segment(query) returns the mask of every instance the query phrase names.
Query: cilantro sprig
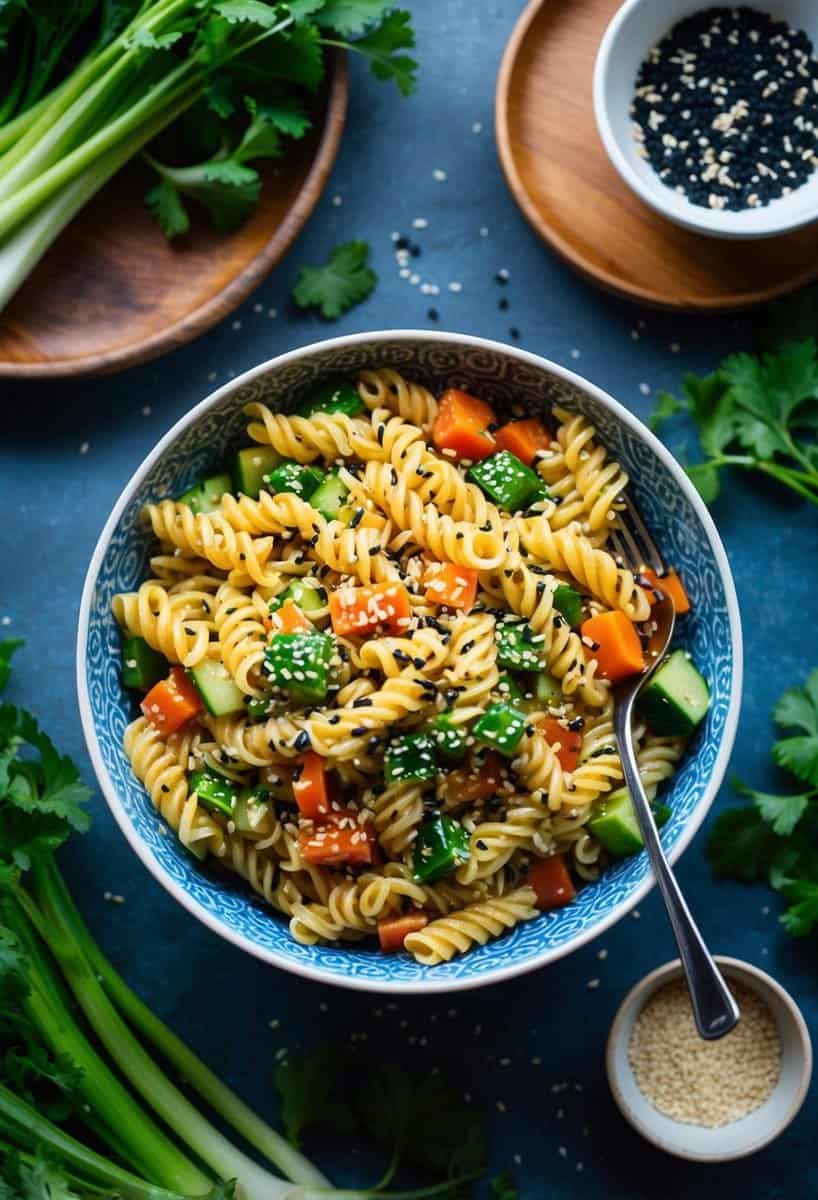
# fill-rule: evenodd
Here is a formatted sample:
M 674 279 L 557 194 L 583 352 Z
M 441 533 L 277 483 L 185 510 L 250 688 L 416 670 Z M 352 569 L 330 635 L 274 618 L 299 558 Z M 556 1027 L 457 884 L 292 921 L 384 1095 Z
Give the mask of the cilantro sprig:
M 803 685 L 784 692 L 774 709 L 773 719 L 784 735 L 774 742 L 771 753 L 775 763 L 789 773 L 800 787 L 784 794 L 761 793 L 735 780 L 733 789 L 750 803 L 722 812 L 715 822 L 706 850 L 714 875 L 749 883 L 764 879 L 789 902 L 781 920 L 792 936 L 805 936 L 818 926 L 818 669 L 814 669 Z
M 818 503 L 818 355 L 814 338 L 786 341 L 759 356 L 748 353 L 736 353 L 725 358 L 714 372 L 701 378 L 693 374 L 685 375 L 680 398 L 663 391 L 659 396 L 649 425 L 656 430 L 677 413 L 686 413 L 692 420 L 698 435 L 702 460 L 687 467 L 688 474 L 708 505 L 718 497 L 722 470 L 735 468 L 757 472 L 771 478 L 814 504 Z
M 368 297 L 376 285 L 377 277 L 374 271 L 368 264 L 369 244 L 361 240 L 354 240 L 337 247 L 332 251 L 326 264 L 318 267 L 302 265 L 293 293 L 293 298 L 298 306 L 304 308 L 317 307 L 325 319 L 335 319 Z

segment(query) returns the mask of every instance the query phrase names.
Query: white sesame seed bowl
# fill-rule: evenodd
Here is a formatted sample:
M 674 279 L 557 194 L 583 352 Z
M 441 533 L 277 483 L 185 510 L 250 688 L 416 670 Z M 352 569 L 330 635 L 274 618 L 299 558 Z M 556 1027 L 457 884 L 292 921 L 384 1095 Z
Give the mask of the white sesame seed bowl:
M 111 611 L 114 594 L 135 590 L 148 574 L 155 543 L 139 517 L 145 502 L 181 494 L 247 442 L 245 404 L 260 400 L 275 410 L 290 411 L 330 377 L 390 366 L 437 393 L 458 386 L 506 409 L 514 402 L 533 414 L 557 404 L 587 415 L 610 454 L 630 473 L 632 495 L 668 561 L 679 569 L 692 602 L 692 611 L 680 621 L 678 643 L 689 651 L 710 685 L 712 705 L 663 796 L 672 813 L 661 834 L 669 858 L 677 860 L 703 821 L 721 784 L 734 739 L 741 695 L 742 656 L 739 611 L 727 557 L 709 513 L 681 467 L 641 422 L 602 390 L 563 367 L 520 349 L 461 334 L 419 331 L 389 331 L 346 336 L 297 349 L 247 371 L 197 404 L 162 438 L 125 487 L 104 528 L 90 564 L 80 608 L 77 654 L 78 691 L 84 732 L 102 793 L 132 848 L 151 873 L 187 911 L 217 933 L 266 962 L 311 979 L 368 991 L 402 993 L 448 992 L 498 982 L 557 960 L 598 936 L 629 912 L 654 883 L 644 852 L 614 863 L 597 882 L 581 888 L 572 904 L 519 925 L 504 936 L 435 967 L 421 965 L 408 954 L 381 954 L 374 938 L 355 945 L 304 945 L 294 940 L 285 921 L 241 881 L 191 857 L 160 818 L 133 772 L 123 747 L 124 730 L 139 710 L 120 678 L 121 634 Z
M 688 185 L 689 175 L 675 175 L 666 183 L 643 154 L 643 146 L 637 138 L 630 110 L 640 68 L 645 59 L 680 20 L 716 6 L 704 0 L 626 0 L 607 27 L 597 54 L 593 84 L 596 124 L 605 149 L 620 177 L 645 204 L 669 220 L 689 230 L 716 238 L 749 239 L 771 237 L 795 230 L 818 220 L 818 171 L 813 170 L 803 183 L 792 182 L 792 191 L 765 204 L 752 197 L 756 207 L 745 207 L 737 211 L 715 207 L 694 202 L 675 188 Z M 818 8 L 812 0 L 770 0 L 769 5 L 752 4 L 748 6 L 806 34 L 814 47 L 818 49 Z M 670 119 L 660 114 L 657 120 L 665 121 L 663 137 L 675 138 Z M 698 159 L 686 160 L 700 180 Z M 730 163 L 718 163 L 730 174 Z M 743 111 L 738 123 L 748 118 Z M 721 203 L 716 195 L 712 203 Z
M 671 1155 L 699 1162 L 725 1162 L 751 1155 L 777 1138 L 795 1118 L 806 1096 L 812 1074 L 812 1047 L 806 1023 L 794 999 L 770 976 L 749 963 L 717 955 L 719 967 L 744 1006 L 738 1028 L 719 1042 L 704 1042 L 696 1037 L 679 959 L 659 967 L 636 984 L 622 1002 L 610 1029 L 605 1064 L 612 1094 L 623 1116 L 644 1138 Z M 684 993 L 684 1042 L 671 1047 L 667 1042 L 668 1016 L 637 1044 L 633 1030 L 666 988 L 674 986 Z M 702 1066 L 701 1055 L 718 1055 L 718 1068 Z M 670 1096 L 679 1116 L 659 1111 Z M 656 1106 L 647 1095 L 646 1079 L 656 1090 Z M 711 1082 L 704 1072 L 718 1069 L 718 1083 Z M 772 1068 L 773 1042 L 781 1049 Z

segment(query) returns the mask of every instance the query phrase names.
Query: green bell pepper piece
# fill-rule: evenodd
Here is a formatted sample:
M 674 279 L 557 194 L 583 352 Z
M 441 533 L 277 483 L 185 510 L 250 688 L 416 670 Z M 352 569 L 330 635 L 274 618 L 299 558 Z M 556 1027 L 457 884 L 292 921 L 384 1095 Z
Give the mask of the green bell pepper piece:
M 308 501 L 326 477 L 319 468 L 302 464 L 288 459 L 274 468 L 265 478 L 265 482 L 268 488 L 273 494 L 288 493 L 293 493 L 303 499 Z
M 441 758 L 448 762 L 461 762 L 465 756 L 467 747 L 466 742 L 466 732 L 462 725 L 455 725 L 450 712 L 442 712 L 430 722 L 427 730 L 434 746 Z
M 204 768 L 193 771 L 188 777 L 188 786 L 191 794 L 195 792 L 199 800 L 208 807 L 232 817 L 234 805 L 238 794 L 237 789 L 233 782 L 211 770 Z
M 490 706 L 473 726 L 473 734 L 476 739 L 493 748 L 508 757 L 512 757 L 523 734 L 526 724 L 526 715 L 508 704 L 498 703 Z
M 462 825 L 445 815 L 441 815 L 420 828 L 415 842 L 413 854 L 413 875 L 416 882 L 423 883 L 431 882 L 454 871 L 470 858 L 469 835 Z
M 525 698 L 525 694 L 513 676 L 505 671 L 498 679 L 497 689 L 505 699 L 513 705 L 521 704 Z
M 544 650 L 544 638 L 542 634 L 535 634 L 531 627 L 525 622 L 500 621 L 497 626 L 497 663 L 502 667 L 514 670 L 538 671 L 541 667 Z
M 384 760 L 384 779 L 387 784 L 433 779 L 437 773 L 437 765 L 434 752 L 434 744 L 430 735 L 421 733 L 412 735 L 402 735 L 391 740 L 385 751 Z
M 553 606 L 565 619 L 571 627 L 577 627 L 582 621 L 582 595 L 574 588 L 568 585 L 561 584 L 554 590 Z
M 297 701 L 306 702 L 322 700 L 327 696 L 329 677 L 329 664 L 334 652 L 334 644 L 332 635 L 316 632 L 279 633 L 272 636 L 265 652 L 266 668 L 274 683 Z
M 143 638 L 137 636 L 127 638 L 122 645 L 122 664 L 121 679 L 124 687 L 147 691 L 167 675 L 168 664 L 164 656 L 152 648 Z
M 254 697 L 247 701 L 247 714 L 250 719 L 256 721 L 263 720 L 267 718 L 270 701 L 269 697 L 256 698 Z
M 354 384 L 344 378 L 329 380 L 298 409 L 301 415 L 308 417 L 317 412 L 342 413 L 352 417 L 361 413 L 365 407 Z
M 525 509 L 536 498 L 541 498 L 542 481 L 536 473 L 509 451 L 504 450 L 472 466 L 467 473 L 467 478 L 478 485 L 485 494 L 502 510 L 512 513 Z

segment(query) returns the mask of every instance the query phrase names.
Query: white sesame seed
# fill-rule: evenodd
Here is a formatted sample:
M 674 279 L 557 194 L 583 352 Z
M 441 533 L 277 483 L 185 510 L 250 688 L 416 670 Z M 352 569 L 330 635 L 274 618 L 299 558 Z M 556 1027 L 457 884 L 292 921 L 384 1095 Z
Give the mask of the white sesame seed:
M 447 180 L 447 175 L 445 171 L 439 168 L 435 168 L 432 173 L 435 180 L 439 182 L 443 182 Z
M 90 448 L 90 442 L 84 441 L 80 446 L 79 451 L 80 455 L 84 455 L 87 454 Z
M 420 230 L 426 229 L 428 226 L 428 219 L 421 217 L 415 217 L 412 222 L 413 228 Z
M 448 284 L 448 291 L 455 293 L 460 293 L 462 290 L 462 283 L 458 281 L 450 281 Z

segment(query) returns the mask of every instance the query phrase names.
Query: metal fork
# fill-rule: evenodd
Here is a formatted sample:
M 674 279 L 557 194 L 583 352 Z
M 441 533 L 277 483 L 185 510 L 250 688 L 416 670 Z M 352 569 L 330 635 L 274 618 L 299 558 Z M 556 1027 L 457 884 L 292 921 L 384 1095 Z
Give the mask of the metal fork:
M 615 732 L 625 781 L 630 793 L 647 853 L 672 926 L 690 995 L 696 1025 L 701 1038 L 708 1040 L 718 1039 L 734 1028 L 740 1016 L 738 1007 L 702 938 L 664 853 L 648 799 L 641 781 L 632 739 L 632 718 L 635 700 L 664 658 L 672 638 L 675 624 L 675 607 L 672 598 L 663 596 L 651 609 L 653 629 L 646 652 L 646 665 L 642 674 L 619 685 L 614 691 Z M 614 548 L 625 564 L 635 571 L 648 566 L 660 576 L 665 573 L 665 564 L 634 503 L 627 497 L 611 536 Z

